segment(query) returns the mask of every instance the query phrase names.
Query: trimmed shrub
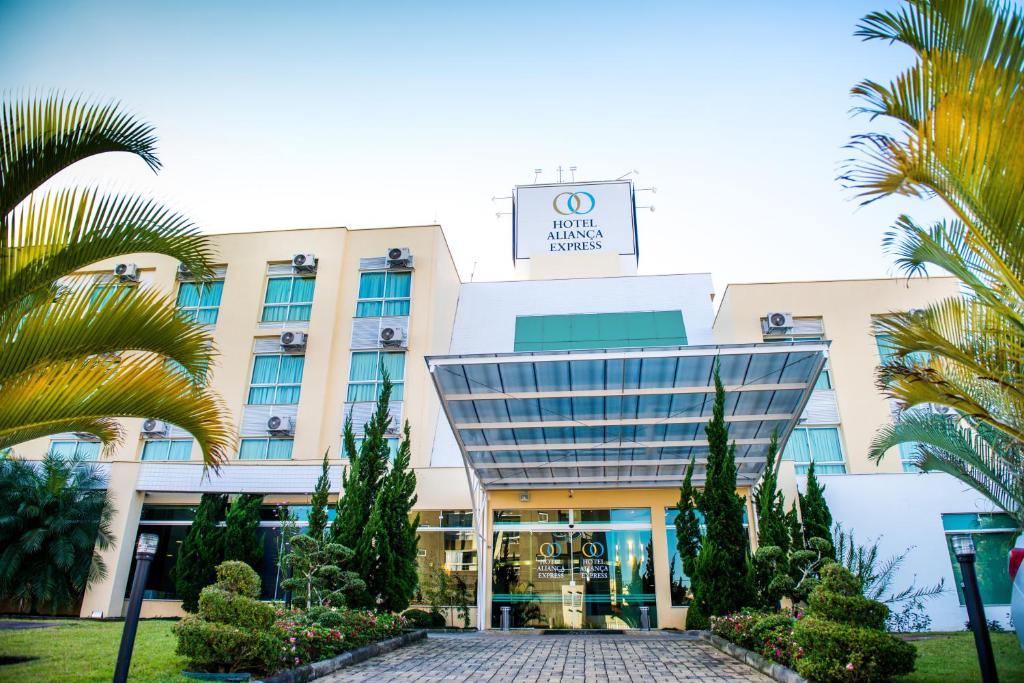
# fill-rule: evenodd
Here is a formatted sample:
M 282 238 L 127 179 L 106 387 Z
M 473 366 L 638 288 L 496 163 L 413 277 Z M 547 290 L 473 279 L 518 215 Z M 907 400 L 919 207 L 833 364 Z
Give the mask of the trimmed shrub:
M 229 592 L 218 587 L 208 587 L 202 591 L 199 601 L 199 613 L 206 621 L 225 624 L 230 624 L 243 629 L 255 629 L 266 630 L 273 626 L 276 616 L 275 609 L 269 604 L 260 602 L 245 596 Z
M 798 674 L 822 683 L 851 683 L 885 681 L 912 672 L 917 653 L 915 647 L 881 630 L 889 611 L 885 606 L 862 596 L 860 581 L 843 566 L 833 563 L 821 569 L 821 581 L 810 594 L 808 615 L 796 624 L 793 633 L 795 640 L 805 653 L 796 664 Z
M 711 617 L 711 631 L 734 643 L 790 667 L 803 655 L 802 651 L 793 638 L 794 617 L 787 613 L 746 611 L 720 617 Z
M 443 615 L 438 612 L 433 610 L 429 611 L 421 609 L 413 608 L 405 611 L 402 616 L 406 618 L 410 627 L 418 629 L 441 628 L 445 627 L 446 621 Z
M 795 665 L 800 676 L 822 683 L 842 682 L 851 683 L 888 681 L 897 676 L 912 673 L 917 652 L 913 645 L 903 641 L 883 631 L 849 625 L 810 616 L 799 621 L 794 630 L 795 638 L 806 654 Z
M 189 659 L 189 670 L 195 671 L 225 673 L 242 672 L 265 673 L 276 671 L 279 667 L 282 646 L 280 634 L 274 629 L 263 632 L 255 632 L 226 624 L 206 621 L 202 617 L 190 616 L 175 625 L 174 630 L 178 640 L 177 653 Z
M 190 617 L 175 625 L 174 630 L 178 640 L 177 653 L 188 658 L 188 667 L 193 671 L 222 673 L 244 671 L 259 674 L 275 672 L 280 666 L 282 651 L 282 634 L 274 622 L 276 613 L 272 607 L 249 596 L 259 595 L 260 585 L 259 576 L 249 566 L 236 560 L 218 565 L 216 572 L 218 579 L 217 584 L 203 588 L 198 601 L 198 616 Z
M 405 617 L 357 610 L 340 609 L 333 612 L 340 619 L 340 625 L 332 629 L 321 623 L 310 621 L 310 613 L 296 612 L 277 622 L 277 626 L 284 631 L 284 661 L 289 666 L 296 666 L 333 657 L 351 649 L 399 635 L 407 624 Z M 318 618 L 324 618 L 325 613 L 318 613 Z
M 261 582 L 259 575 L 246 563 L 239 561 L 225 561 L 216 567 L 216 587 L 222 590 L 255 599 L 260 598 Z

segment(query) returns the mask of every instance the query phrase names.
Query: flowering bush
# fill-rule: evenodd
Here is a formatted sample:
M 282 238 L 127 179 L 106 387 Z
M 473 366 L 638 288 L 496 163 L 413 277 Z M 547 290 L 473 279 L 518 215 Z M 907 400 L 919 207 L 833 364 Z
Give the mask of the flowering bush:
M 711 624 L 712 632 L 740 646 L 753 651 L 769 659 L 791 667 L 803 656 L 804 652 L 793 639 L 793 627 L 799 616 L 785 612 L 775 613 L 745 611 L 720 617 L 712 617 Z
M 342 609 L 319 608 L 305 612 L 298 610 L 287 612 L 279 610 L 277 626 L 283 634 L 283 640 L 281 657 L 283 667 L 289 668 L 333 657 L 351 649 L 399 635 L 406 626 L 406 619 L 400 615 L 382 614 L 369 611 Z

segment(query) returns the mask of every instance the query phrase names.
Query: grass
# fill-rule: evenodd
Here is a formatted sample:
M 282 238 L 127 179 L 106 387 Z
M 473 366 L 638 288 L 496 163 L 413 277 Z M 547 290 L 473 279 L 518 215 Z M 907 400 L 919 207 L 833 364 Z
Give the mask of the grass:
M 39 683 L 45 681 L 59 681 L 71 683 L 108 683 L 112 678 L 124 622 L 97 622 L 73 620 L 57 620 L 58 626 L 42 629 L 0 630 L 0 655 L 23 655 L 40 657 L 34 661 L 0 667 L 0 679 L 6 683 Z M 174 654 L 176 641 L 172 632 L 173 621 L 148 620 L 140 622 L 135 644 L 129 680 L 159 683 L 184 683 L 190 680 L 178 675 L 185 665 L 185 659 Z
M 923 634 L 928 638 L 912 641 L 919 653 L 914 674 L 900 679 L 901 683 L 971 683 L 981 680 L 976 651 L 972 634 L 968 632 Z M 999 681 L 1024 681 L 1024 655 L 1014 633 L 992 633 L 991 637 Z

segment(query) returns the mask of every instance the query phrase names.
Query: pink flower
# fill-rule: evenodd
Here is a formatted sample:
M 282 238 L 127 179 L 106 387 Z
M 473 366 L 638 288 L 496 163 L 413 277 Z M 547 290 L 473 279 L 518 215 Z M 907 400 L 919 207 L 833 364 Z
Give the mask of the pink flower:
M 846 670 L 851 671 L 855 670 L 853 669 L 855 668 L 853 663 L 851 662 L 846 665 Z

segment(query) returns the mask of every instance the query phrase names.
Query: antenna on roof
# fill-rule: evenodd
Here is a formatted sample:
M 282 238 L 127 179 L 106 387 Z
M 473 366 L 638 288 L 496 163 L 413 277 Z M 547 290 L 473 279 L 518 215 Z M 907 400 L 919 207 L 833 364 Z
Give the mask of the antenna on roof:
M 627 176 L 632 175 L 639 175 L 639 171 L 634 169 L 635 170 L 628 171 L 616 179 L 617 180 L 622 180 L 626 178 Z
M 534 171 L 535 175 L 533 182 L 535 185 L 539 177 L 543 170 L 543 169 L 539 168 L 535 168 Z
M 559 165 L 556 170 L 557 170 L 558 176 L 558 183 L 562 183 L 563 181 L 563 168 Z
M 571 171 L 572 176 L 571 178 L 572 182 L 575 182 L 575 173 L 578 167 L 574 165 L 573 165 L 569 167 L 570 173 Z

